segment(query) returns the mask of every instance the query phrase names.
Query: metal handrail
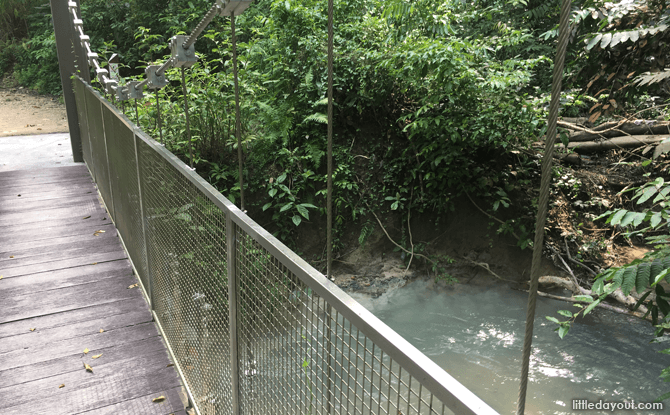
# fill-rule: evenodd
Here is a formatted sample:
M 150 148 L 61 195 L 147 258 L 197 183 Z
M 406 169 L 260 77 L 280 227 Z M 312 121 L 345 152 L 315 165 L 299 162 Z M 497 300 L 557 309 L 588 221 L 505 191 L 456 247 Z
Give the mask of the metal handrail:
M 420 385 L 455 413 L 472 414 L 496 414 L 494 410 L 404 339 L 287 247 L 250 218 L 222 195 L 213 187 L 164 147 L 146 135 L 89 85 L 77 78 L 76 82 L 84 85 L 88 96 L 93 96 L 101 103 L 101 107 L 115 116 L 133 133 L 137 142 L 147 147 L 199 191 L 198 192 L 223 212 L 228 221 L 251 238 L 337 312 L 347 320 L 369 339 L 413 378 L 419 381 Z M 228 250 L 229 254 L 228 263 L 229 271 L 236 275 L 237 271 L 233 269 L 234 255 L 230 256 L 234 247 L 229 243 Z M 226 235 L 235 243 L 234 235 L 229 225 L 226 229 Z M 116 141 L 106 140 L 106 131 L 104 149 L 116 145 Z M 237 321 L 235 307 L 231 306 L 231 321 Z M 138 174 L 138 179 L 142 161 L 136 151 Z M 240 363 L 235 350 L 233 356 L 233 367 Z M 153 286 L 145 287 L 151 297 L 155 297 Z M 89 154 L 95 145 L 89 134 Z M 106 168 L 109 173 L 111 166 L 95 166 L 96 171 Z M 241 374 L 237 373 L 233 377 L 235 384 Z M 233 324 L 230 328 L 231 332 L 235 332 L 237 325 Z M 87 119 L 86 125 L 91 126 L 91 122 L 96 120 Z M 85 106 L 95 105 L 87 99 Z M 231 296 L 236 295 L 236 290 L 229 290 Z M 158 299 L 152 298 L 152 308 Z M 90 154 L 86 162 L 91 163 L 92 158 Z M 108 174 L 111 188 L 112 174 Z M 142 189 L 140 200 L 147 189 Z M 111 198 L 117 197 L 110 189 Z M 146 219 L 146 210 L 141 216 Z M 229 304 L 237 304 L 235 299 Z M 128 237 L 120 232 L 122 238 Z M 236 334 L 232 333 L 234 343 Z M 151 270 L 148 275 L 153 279 Z M 234 284 L 230 278 L 228 284 Z M 116 217 L 117 221 L 124 218 Z

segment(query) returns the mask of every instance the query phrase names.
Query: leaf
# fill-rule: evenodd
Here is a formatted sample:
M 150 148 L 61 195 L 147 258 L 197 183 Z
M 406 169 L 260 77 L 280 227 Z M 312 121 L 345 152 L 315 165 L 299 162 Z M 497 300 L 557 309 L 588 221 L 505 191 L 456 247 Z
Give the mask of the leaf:
M 637 274 L 635 284 L 637 294 L 641 294 L 648 286 L 651 273 L 651 263 L 641 263 L 637 268 Z
M 152 402 L 156 402 L 157 403 L 162 402 L 166 399 L 164 395 L 163 397 L 162 395 L 158 397 L 153 399 Z
M 565 317 L 572 318 L 573 316 L 572 312 L 567 310 L 558 310 L 557 313 Z
M 271 208 L 272 202 L 270 202 L 266 203 L 262 208 L 262 211 L 264 211 L 268 209 L 270 206 Z
M 637 267 L 633 266 L 625 268 L 623 275 L 623 282 L 621 286 L 621 289 L 624 295 L 628 296 L 633 288 L 635 287 L 636 279 Z
M 87 216 L 82 218 L 85 219 L 83 220 L 91 218 L 91 216 Z
M 93 368 L 89 365 L 86 363 L 84 363 L 84 367 L 86 371 L 93 373 Z
M 61 384 L 57 387 L 60 389 L 60 388 L 64 388 L 65 386 L 65 384 Z
M 552 316 L 546 316 L 545 318 L 550 321 L 555 323 L 560 324 L 560 321 L 556 318 Z
M 610 224 L 613 226 L 618 225 L 621 221 L 622 219 L 628 211 L 627 211 L 623 209 L 616 211 L 616 213 L 611 217 Z
M 586 49 L 587 51 L 591 50 L 601 39 L 602 38 L 602 34 L 599 34 L 592 38 L 591 41 L 587 44 Z
M 598 299 L 591 303 L 588 307 L 584 309 L 583 314 L 584 316 L 591 312 L 601 301 L 601 300 L 599 297 Z
M 96 359 L 102 356 L 104 354 L 103 353 L 96 355 L 92 356 L 92 359 Z
M 90 350 L 87 348 L 85 348 L 83 352 L 85 354 L 89 353 Z
M 3 275 L 0 275 L 0 280 L 4 279 L 3 278 Z
M 127 287 L 128 289 L 132 289 L 133 288 L 138 287 L 138 283 L 134 283 L 136 284 L 133 284 Z
M 280 213 L 290 209 L 293 205 L 293 204 L 294 203 L 290 202 L 286 204 L 280 209 Z
M 100 329 L 99 332 L 99 333 L 103 333 L 104 331 L 104 329 Z
M 641 204 L 643 203 L 653 196 L 659 190 L 654 186 L 650 186 L 645 189 L 641 197 L 637 200 L 636 204 Z
M 309 213 L 306 207 L 302 205 L 297 205 L 296 207 L 298 212 L 306 219 L 309 220 Z
M 15 257 L 12 255 L 8 257 L 11 259 Z
M 664 279 L 670 270 L 670 269 L 664 269 L 664 270 L 654 277 L 654 282 L 650 285 L 653 286 L 657 286 L 658 283 Z
M 301 223 L 302 219 L 299 215 L 294 215 L 292 218 L 293 223 L 297 226 Z
M 576 295 L 578 296 L 574 296 L 574 300 L 579 301 L 586 302 L 590 303 L 594 301 L 593 297 L 589 295 Z
M 604 49 L 605 48 L 608 46 L 612 38 L 612 34 L 611 33 L 607 33 L 602 36 L 600 47 Z
M 558 334 L 561 339 L 565 338 L 564 337 L 568 332 L 570 328 L 570 325 L 566 324 L 565 325 L 561 325 L 558 331 Z
M 35 328 L 30 328 L 30 331 L 33 332 L 37 329 Z
M 662 219 L 662 215 L 661 212 L 655 212 L 650 219 L 650 223 L 652 227 L 652 228 L 656 228 L 660 223 Z

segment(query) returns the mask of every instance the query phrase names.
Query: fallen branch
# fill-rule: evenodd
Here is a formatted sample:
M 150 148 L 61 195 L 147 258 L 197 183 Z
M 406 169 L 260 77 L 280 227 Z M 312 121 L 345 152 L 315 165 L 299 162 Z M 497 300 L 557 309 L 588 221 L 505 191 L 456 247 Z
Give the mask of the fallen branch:
M 569 136 L 570 142 L 576 142 L 591 141 L 599 137 L 609 138 L 624 135 L 645 135 L 670 134 L 670 123 L 653 121 L 650 123 L 644 120 L 638 123 L 627 120 L 615 122 L 607 122 L 591 129 L 567 122 L 563 121 L 558 121 L 559 126 L 576 131 Z
M 632 136 L 621 136 L 599 141 L 569 142 L 567 148 L 580 153 L 589 153 L 599 151 L 624 148 L 634 148 L 648 145 L 657 144 L 666 139 L 670 138 L 670 135 L 634 135 Z M 565 148 L 564 144 L 558 144 L 557 148 Z

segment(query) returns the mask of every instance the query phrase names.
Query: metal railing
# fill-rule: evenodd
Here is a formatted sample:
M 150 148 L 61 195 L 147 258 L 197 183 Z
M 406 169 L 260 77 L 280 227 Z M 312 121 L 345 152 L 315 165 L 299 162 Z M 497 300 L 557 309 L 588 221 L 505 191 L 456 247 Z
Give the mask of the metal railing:
M 78 77 L 74 79 L 74 88 L 82 136 L 83 155 L 123 242 L 195 408 L 201 414 L 444 414 L 448 413 L 491 414 L 495 411 L 252 220 L 159 143 L 147 136 L 100 94 Z

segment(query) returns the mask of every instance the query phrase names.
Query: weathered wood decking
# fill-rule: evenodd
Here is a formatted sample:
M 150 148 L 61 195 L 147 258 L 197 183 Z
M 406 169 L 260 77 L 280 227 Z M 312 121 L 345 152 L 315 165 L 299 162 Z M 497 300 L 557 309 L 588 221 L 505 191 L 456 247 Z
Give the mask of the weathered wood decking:
M 100 204 L 96 190 L 85 165 L 32 171 L 26 170 L 0 172 L 0 325 L 0 410 L 1 414 L 185 414 L 182 387 L 140 289 L 128 287 L 138 282 L 105 209 Z M 151 402 L 160 395 L 167 399 L 160 403 Z M 92 374 L 84 369 L 84 362 L 93 368 Z

